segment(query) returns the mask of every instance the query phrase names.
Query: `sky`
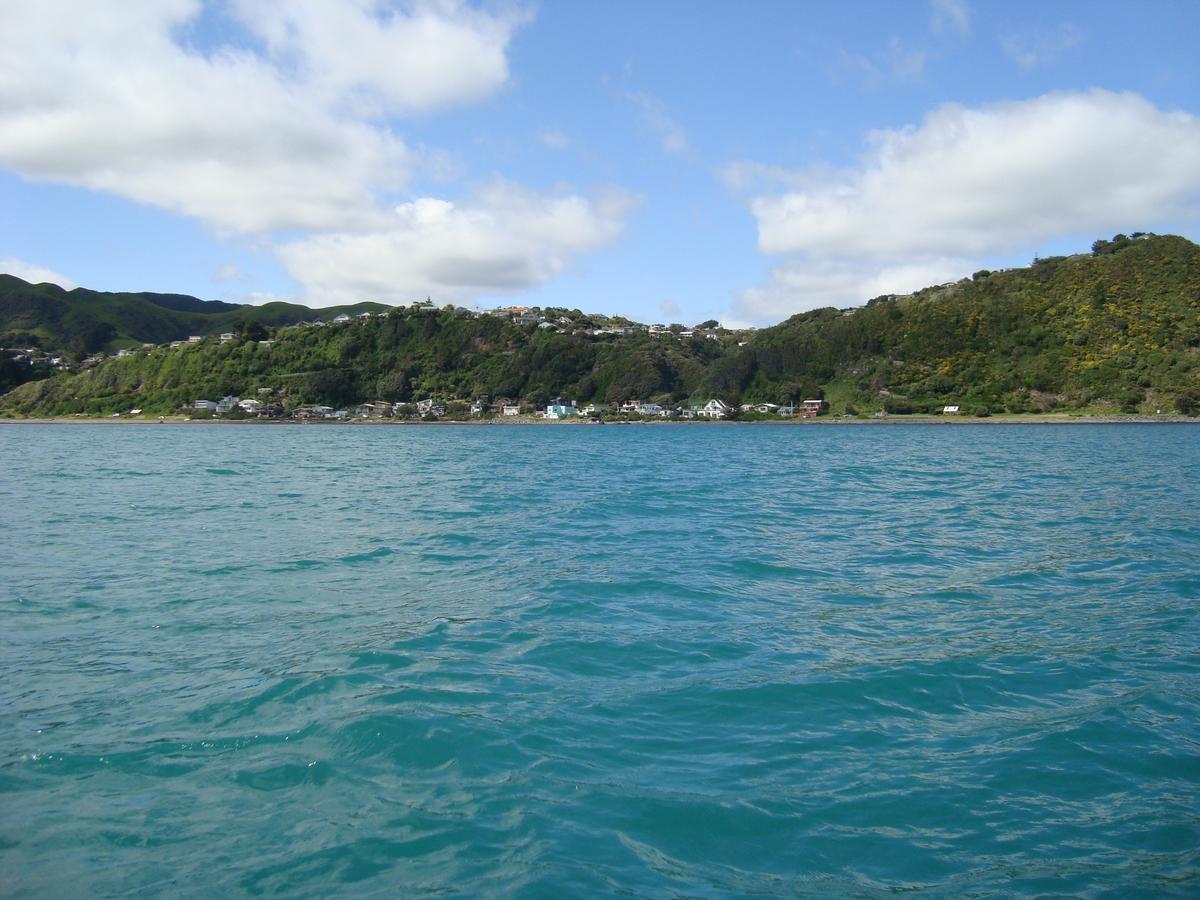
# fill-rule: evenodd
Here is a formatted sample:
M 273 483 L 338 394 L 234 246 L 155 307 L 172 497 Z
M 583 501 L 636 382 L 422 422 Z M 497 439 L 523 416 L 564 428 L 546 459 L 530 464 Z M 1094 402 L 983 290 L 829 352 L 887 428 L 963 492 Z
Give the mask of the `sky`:
M 844 307 L 1044 256 L 1085 251 L 1094 239 L 1136 231 L 1200 235 L 1200 3 L 937 0 L 894 2 L 733 2 L 637 0 L 478 3 L 387 0 L 5 0 L 0 5 L 0 270 L 31 280 L 103 290 L 163 291 L 249 304 L 285 299 L 319 307 L 368 299 L 393 304 L 422 299 L 482 308 L 513 304 L 575 308 L 647 321 L 764 326 L 819 306 Z

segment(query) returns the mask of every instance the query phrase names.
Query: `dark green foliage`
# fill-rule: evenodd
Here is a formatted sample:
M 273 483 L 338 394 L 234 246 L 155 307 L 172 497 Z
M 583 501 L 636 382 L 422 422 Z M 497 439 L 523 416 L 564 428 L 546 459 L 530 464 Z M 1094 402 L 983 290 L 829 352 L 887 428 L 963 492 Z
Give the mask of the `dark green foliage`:
M 203 335 L 231 331 L 245 331 L 254 327 L 255 341 L 267 338 L 266 328 L 320 318 L 328 320 L 342 312 L 352 315 L 364 311 L 386 310 L 382 304 L 366 303 L 315 311 L 304 306 L 277 302 L 259 306 L 245 306 L 178 295 L 146 293 L 104 293 L 79 288 L 69 291 L 48 283 L 33 285 L 13 276 L 0 274 L 0 333 L 19 332 L 36 337 L 37 343 L 12 341 L 0 346 L 38 346 L 51 351 L 68 351 L 77 356 L 142 343 L 161 343 L 184 339 L 193 334 Z
M 261 386 L 286 409 L 308 402 L 340 407 L 371 400 L 410 403 L 423 399 L 509 398 L 540 406 L 556 396 L 611 404 L 634 398 L 668 404 L 719 397 L 730 404 L 830 399 L 832 412 L 936 413 L 949 403 L 976 414 L 1086 409 L 1135 411 L 1162 408 L 1190 414 L 1200 410 L 1200 248 L 1181 237 L 1134 236 L 1113 252 L 1042 259 L 1029 268 L 994 272 L 901 297 L 883 296 L 848 314 L 826 308 L 796 315 L 779 325 L 737 338 L 573 334 L 512 324 L 497 317 L 470 317 L 451 309 L 409 308 L 348 325 L 282 328 L 276 319 L 298 309 L 281 303 L 214 314 L 170 310 L 135 295 L 89 295 L 91 305 L 70 306 L 56 287 L 0 280 L 0 328 L 39 335 L 70 333 L 81 346 L 94 345 L 105 326 L 127 328 L 133 308 L 142 311 L 147 328 L 161 316 L 207 316 L 229 330 L 240 320 L 244 339 L 138 352 L 74 374 L 60 374 L 15 388 L 0 400 L 0 412 L 11 414 L 105 413 L 138 406 L 153 414 L 175 411 L 196 399 L 251 395 Z M 272 346 L 258 344 L 256 325 L 274 326 Z M 104 302 L 122 307 L 121 318 L 104 311 Z

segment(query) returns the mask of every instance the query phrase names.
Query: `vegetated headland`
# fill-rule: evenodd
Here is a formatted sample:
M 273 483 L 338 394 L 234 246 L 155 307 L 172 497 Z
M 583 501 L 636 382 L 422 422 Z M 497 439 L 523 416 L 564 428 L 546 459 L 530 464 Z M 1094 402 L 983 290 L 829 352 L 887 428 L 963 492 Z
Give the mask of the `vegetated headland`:
M 878 296 L 859 308 L 806 311 L 768 329 L 729 330 L 712 321 L 693 326 L 637 323 L 624 318 L 566 309 L 510 307 L 482 312 L 425 301 L 394 307 L 372 302 L 320 310 L 282 302 L 253 307 L 158 294 L 109 294 L 0 277 L 0 417 L 101 417 L 420 421 L 443 420 L 733 420 L 950 418 L 975 419 L 1190 417 L 1200 413 L 1200 247 L 1183 237 L 1134 233 L 1096 242 L 1089 253 L 1035 260 L 1028 268 L 986 271 L 906 295 Z

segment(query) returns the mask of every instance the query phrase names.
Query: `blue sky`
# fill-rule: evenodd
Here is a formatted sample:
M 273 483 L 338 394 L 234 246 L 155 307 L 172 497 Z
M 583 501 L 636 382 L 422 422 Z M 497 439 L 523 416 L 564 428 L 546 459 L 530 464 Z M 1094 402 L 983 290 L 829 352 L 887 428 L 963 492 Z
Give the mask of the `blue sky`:
M 989 3 L 949 0 L 897 3 L 404 3 L 379 0 L 14 0 L 0 13 L 0 270 L 100 290 L 159 290 L 244 302 L 290 299 L 318 306 L 361 299 L 565 306 L 659 321 L 771 324 L 805 308 L 844 306 L 1048 254 L 1085 250 L 1094 238 L 1137 229 L 1200 236 L 1200 3 Z

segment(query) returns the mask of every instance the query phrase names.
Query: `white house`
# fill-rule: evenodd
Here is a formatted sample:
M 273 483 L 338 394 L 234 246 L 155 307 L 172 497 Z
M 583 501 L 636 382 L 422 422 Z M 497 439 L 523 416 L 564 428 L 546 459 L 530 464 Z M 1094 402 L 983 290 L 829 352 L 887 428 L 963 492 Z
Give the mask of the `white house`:
M 217 408 L 217 403 L 209 400 L 195 400 L 193 404 L 193 409 L 198 410 L 204 410 L 216 412 Z
M 203 341 L 203 336 L 196 335 L 192 335 L 188 337 L 187 342 L 192 344 L 199 343 Z
M 219 335 L 219 339 L 222 344 L 229 342 L 235 339 L 237 335 L 231 332 L 226 332 Z
M 239 403 L 239 398 L 235 397 L 231 395 L 227 395 L 217 402 L 215 410 L 218 415 L 224 415 L 232 411 Z
M 243 412 L 252 415 L 257 415 L 261 410 L 263 406 L 261 401 L 254 399 L 242 399 L 237 404 L 237 408 Z
M 955 414 L 959 414 L 960 410 L 960 405 L 945 405 L 942 412 L 945 415 Z
M 710 399 L 707 403 L 697 409 L 694 407 L 697 416 L 713 419 L 720 419 L 724 418 L 732 411 L 730 406 L 720 399 Z
M 519 405 L 513 404 L 507 404 L 502 406 L 501 411 L 502 416 L 509 417 L 514 417 L 520 415 L 520 409 Z
M 428 398 L 420 401 L 416 404 L 418 413 L 423 416 L 430 414 L 436 417 L 444 416 L 446 412 L 446 408 L 444 404 L 439 402 L 432 398 Z

